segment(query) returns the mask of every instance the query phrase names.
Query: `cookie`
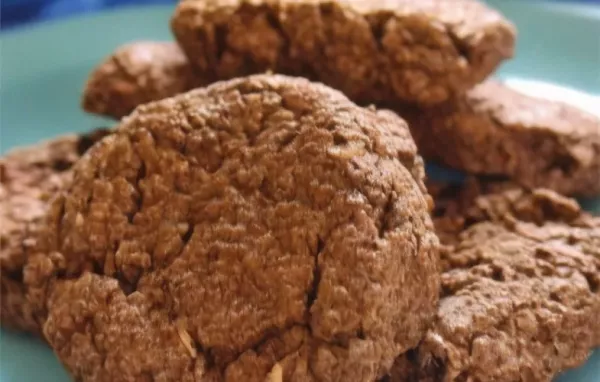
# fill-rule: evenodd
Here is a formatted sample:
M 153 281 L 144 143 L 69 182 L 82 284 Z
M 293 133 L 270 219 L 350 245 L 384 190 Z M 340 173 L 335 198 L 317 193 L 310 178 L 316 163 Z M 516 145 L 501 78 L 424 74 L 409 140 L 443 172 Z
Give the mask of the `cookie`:
M 195 75 L 184 54 L 176 44 L 169 42 L 140 41 L 121 46 L 95 69 L 86 82 L 82 102 L 83 109 L 92 113 L 109 116 L 118 119 L 128 114 L 138 105 L 172 96 L 186 91 L 203 83 L 201 79 Z
M 408 121 L 420 151 L 425 158 L 458 169 L 477 174 L 505 176 L 529 188 L 541 187 L 552 189 L 562 194 L 578 196 L 591 196 L 600 194 L 600 119 L 569 105 L 530 97 L 509 88 L 497 81 L 489 80 L 470 91 L 464 99 L 427 111 L 404 107 L 397 110 Z
M 285 381 L 373 381 L 387 374 L 396 356 L 417 345 L 434 313 L 439 291 L 438 244 L 429 214 L 432 204 L 423 184 L 423 164 L 405 123 L 393 113 L 358 107 L 337 91 L 299 78 L 261 75 L 224 82 L 140 107 L 75 166 L 73 183 L 49 210 L 44 244 L 47 255 L 30 257 L 25 276 L 31 300 L 36 302 L 36 313 L 43 320 L 45 337 L 74 378 L 81 381 L 194 380 L 264 381 L 282 376 Z
M 198 71 L 207 75 L 212 81 L 268 71 L 303 77 L 322 82 L 344 92 L 348 97 L 361 104 L 398 101 L 431 105 L 445 101 L 465 92 L 493 72 L 503 60 L 512 57 L 515 43 L 515 29 L 501 14 L 474 0 L 421 0 L 367 1 L 357 0 L 327 1 L 265 0 L 253 1 L 237 0 L 222 2 L 215 0 L 182 0 L 178 5 L 171 21 L 172 30 L 179 44 Z
M 498 187 L 468 187 L 457 192 L 456 188 L 431 188 L 439 207 L 435 212 L 436 228 L 444 245 L 441 252 L 442 272 L 442 289 L 437 313 L 432 325 L 418 347 L 399 358 L 392 371 L 390 381 L 549 381 L 562 370 L 582 365 L 593 347 L 600 345 L 600 324 L 597 319 L 600 315 L 600 218 L 591 216 L 581 211 L 576 201 L 561 196 L 550 190 L 538 189 L 530 191 L 505 184 Z
M 0 159 L 0 293 L 1 299 L 0 319 L 3 327 L 39 333 L 39 327 L 25 298 L 23 279 L 23 270 L 28 254 L 35 250 L 36 243 L 35 238 L 40 223 L 47 209 L 47 205 L 52 197 L 71 177 L 70 167 L 92 144 L 106 134 L 106 130 L 98 130 L 92 133 L 78 136 L 66 136 L 28 147 L 12 151 Z

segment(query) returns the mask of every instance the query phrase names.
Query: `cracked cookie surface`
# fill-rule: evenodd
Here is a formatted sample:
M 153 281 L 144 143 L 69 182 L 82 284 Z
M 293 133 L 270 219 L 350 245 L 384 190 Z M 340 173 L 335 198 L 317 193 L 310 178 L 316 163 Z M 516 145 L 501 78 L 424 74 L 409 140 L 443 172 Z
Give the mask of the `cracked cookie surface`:
M 441 0 L 379 0 L 375 1 L 357 0 L 332 1 L 328 0 L 275 0 L 251 1 L 183 0 L 179 4 L 170 24 L 178 42 L 198 71 L 208 75 L 211 81 L 267 71 L 299 76 L 322 82 L 339 90 L 359 104 L 400 101 L 430 105 L 445 101 L 465 92 L 493 72 L 501 61 L 512 56 L 515 39 L 515 28 L 497 12 L 474 0 L 445 1 Z
M 71 178 L 70 168 L 81 155 L 95 142 L 109 132 L 97 129 L 94 133 L 61 137 L 28 147 L 11 151 L 0 159 L 0 302 L 0 315 L 2 326 L 36 333 L 40 331 L 39 325 L 34 318 L 30 306 L 26 300 L 23 279 L 23 268 L 26 263 L 28 254 L 35 250 L 36 244 L 35 237 L 52 196 Z
M 386 375 L 395 357 L 418 343 L 435 309 L 439 290 L 437 242 L 429 214 L 431 202 L 423 183 L 423 165 L 405 123 L 393 113 L 358 107 L 340 93 L 322 85 L 288 77 L 261 75 L 224 82 L 141 107 L 123 121 L 114 134 L 95 146 L 75 167 L 72 186 L 52 205 L 44 238 L 47 254 L 30 258 L 26 274 L 31 299 L 39 302 L 37 314 L 46 319 L 44 333 L 55 352 L 76 379 L 86 381 L 158 380 L 171 381 L 228 380 L 263 381 L 275 369 L 287 381 L 369 381 Z
M 494 380 L 517 381 L 549 381 L 560 371 L 583 364 L 593 346 L 600 346 L 600 325 L 597 320 L 600 313 L 600 218 L 591 216 L 581 211 L 576 201 L 561 196 L 549 190 L 538 189 L 530 191 L 507 184 L 489 186 L 472 183 L 463 189 L 452 187 L 430 188 L 438 207 L 434 215 L 434 221 L 441 240 L 442 288 L 438 310 L 432 326 L 418 347 L 398 359 L 393 369 L 391 381 L 485 381 Z
M 464 98 L 428 111 L 419 111 L 413 108 L 401 108 L 397 110 L 408 121 L 420 151 L 425 158 L 474 174 L 506 176 L 527 187 L 542 187 L 552 189 L 562 194 L 582 196 L 600 195 L 600 119 L 574 107 L 562 103 L 530 97 L 511 89 L 496 80 L 488 80 L 467 93 Z

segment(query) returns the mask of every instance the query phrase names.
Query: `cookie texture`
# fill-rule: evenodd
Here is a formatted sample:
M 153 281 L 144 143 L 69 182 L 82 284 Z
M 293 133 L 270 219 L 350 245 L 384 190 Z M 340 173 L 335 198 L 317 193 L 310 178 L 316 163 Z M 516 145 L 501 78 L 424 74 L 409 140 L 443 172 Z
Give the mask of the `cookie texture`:
M 202 84 L 201 76 L 194 73 L 181 49 L 175 44 L 171 42 L 138 41 L 121 46 L 112 54 L 95 68 L 86 82 L 82 99 L 82 106 L 86 111 L 97 114 L 105 115 L 118 119 L 128 114 L 138 105 L 169 97 L 186 91 Z
M 488 187 L 472 183 L 461 191 L 451 187 L 432 188 L 435 199 L 440 202 L 434 219 L 443 244 L 441 252 L 442 272 L 442 289 L 438 311 L 431 327 L 418 347 L 402 356 L 395 362 L 390 381 L 549 381 L 561 370 L 582 365 L 594 346 L 600 345 L 600 262 L 600 218 L 590 216 L 580 210 L 577 202 L 545 189 L 528 190 L 508 185 Z
M 36 244 L 35 238 L 51 197 L 71 178 L 70 167 L 92 144 L 106 134 L 108 130 L 98 130 L 92 133 L 78 136 L 65 136 L 39 144 L 13 151 L 0 158 L 0 319 L 3 327 L 39 333 L 40 328 L 34 317 L 30 306 L 26 300 L 23 279 L 23 268 L 26 263 L 28 254 L 35 250 Z
M 32 301 L 38 301 L 36 314 L 45 319 L 44 333 L 60 359 L 78 381 L 176 380 L 181 381 L 260 381 L 281 377 L 286 381 L 374 381 L 388 373 L 395 357 L 418 344 L 434 312 L 439 292 L 438 243 L 429 214 L 432 204 L 423 184 L 423 164 L 405 123 L 391 112 L 359 108 L 339 92 L 304 79 L 259 75 L 220 83 L 141 107 L 75 165 L 73 185 L 50 208 L 44 254 L 30 258 L 25 277 Z
M 170 25 L 178 42 L 197 70 L 209 76 L 212 81 L 267 71 L 299 76 L 322 82 L 341 91 L 356 102 L 368 104 L 386 101 L 400 101 L 430 105 L 440 103 L 463 93 L 484 79 L 497 68 L 500 62 L 514 55 L 515 28 L 497 12 L 474 0 L 423 0 L 419 1 L 405 0 L 343 0 L 339 1 L 325 0 L 231 0 L 227 1 L 207 0 L 183 0 L 178 4 Z
M 420 151 L 425 158 L 474 174 L 495 175 L 505 176 L 527 187 L 533 188 L 538 187 L 549 188 L 563 194 L 579 196 L 591 196 L 600 194 L 600 119 L 569 105 L 530 97 L 513 90 L 497 81 L 489 80 L 470 91 L 464 99 L 427 111 L 410 108 L 398 108 L 398 112 L 408 121 Z

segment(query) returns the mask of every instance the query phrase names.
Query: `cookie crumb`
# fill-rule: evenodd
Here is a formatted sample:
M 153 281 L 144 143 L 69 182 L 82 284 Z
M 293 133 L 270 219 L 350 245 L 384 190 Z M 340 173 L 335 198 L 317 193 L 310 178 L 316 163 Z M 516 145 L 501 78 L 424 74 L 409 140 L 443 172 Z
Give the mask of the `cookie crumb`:
M 183 322 L 184 321 L 178 321 L 176 325 L 177 325 L 177 332 L 182 343 L 186 348 L 190 354 L 191 358 L 197 358 L 197 351 L 194 345 L 193 340 L 187 331 Z
M 283 370 L 280 364 L 276 363 L 273 367 L 265 380 L 265 382 L 283 382 Z

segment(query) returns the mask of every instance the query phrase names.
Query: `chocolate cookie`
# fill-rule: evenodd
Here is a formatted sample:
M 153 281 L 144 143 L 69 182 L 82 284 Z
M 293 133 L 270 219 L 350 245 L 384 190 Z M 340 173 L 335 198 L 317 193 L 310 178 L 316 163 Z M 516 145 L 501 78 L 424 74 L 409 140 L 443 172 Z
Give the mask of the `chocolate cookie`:
M 530 97 L 513 90 L 496 81 L 487 81 L 470 91 L 464 99 L 426 111 L 409 108 L 398 109 L 399 113 L 407 119 L 420 151 L 424 157 L 461 170 L 476 174 L 501 175 L 512 179 L 528 187 L 540 187 L 549 188 L 568 195 L 592 196 L 600 193 L 600 122 L 598 118 L 569 105 Z
M 474 0 L 396 0 L 392 1 L 330 0 L 265 0 L 253 1 L 237 0 L 222 2 L 215 0 L 184 0 L 179 3 L 171 22 L 172 29 L 179 43 L 197 70 L 207 75 L 212 81 L 268 71 L 305 77 L 319 81 L 340 90 L 356 102 L 367 104 L 384 101 L 400 101 L 430 105 L 442 102 L 461 94 L 483 80 L 496 69 L 501 61 L 514 55 L 515 28 L 497 12 Z
M 85 111 L 110 116 L 117 119 L 128 114 L 138 105 L 172 96 L 186 91 L 203 83 L 198 76 L 194 74 L 185 56 L 176 44 L 168 42 L 162 42 L 141 41 L 122 46 L 101 63 L 90 76 L 85 86 L 82 104 Z
M 71 174 L 70 169 L 73 163 L 96 141 L 106 134 L 106 130 L 98 130 L 90 134 L 62 137 L 36 145 L 13 151 L 0 159 L 0 297 L 1 304 L 0 315 L 2 326 L 26 331 L 39 332 L 39 326 L 32 314 L 31 308 L 26 301 L 23 280 L 23 270 L 28 254 L 34 251 L 36 245 L 35 236 L 39 228 L 39 224 L 47 209 L 48 200 L 70 179 Z
M 442 249 L 442 291 L 436 318 L 418 348 L 399 358 L 393 369 L 391 381 L 548 381 L 561 370 L 582 364 L 594 346 L 600 345 L 600 241 L 600 220 L 581 211 L 576 201 L 560 196 L 552 191 L 539 189 L 531 191 L 504 185 L 499 187 L 467 188 L 456 193 L 454 188 L 432 189 L 440 206 L 436 211 L 436 227 L 445 245 Z M 459 195 L 450 200 L 450 194 Z
M 262 381 L 282 376 L 285 381 L 373 381 L 388 373 L 395 357 L 417 344 L 434 313 L 439 291 L 437 242 L 429 214 L 431 202 L 423 183 L 423 165 L 405 123 L 393 113 L 358 107 L 337 91 L 303 79 L 264 75 L 232 80 L 140 107 L 75 166 L 73 185 L 50 208 L 45 244 L 48 255 L 31 257 L 25 272 L 31 298 L 38 302 L 36 313 L 45 319 L 44 332 L 55 352 L 77 381 L 194 380 Z

